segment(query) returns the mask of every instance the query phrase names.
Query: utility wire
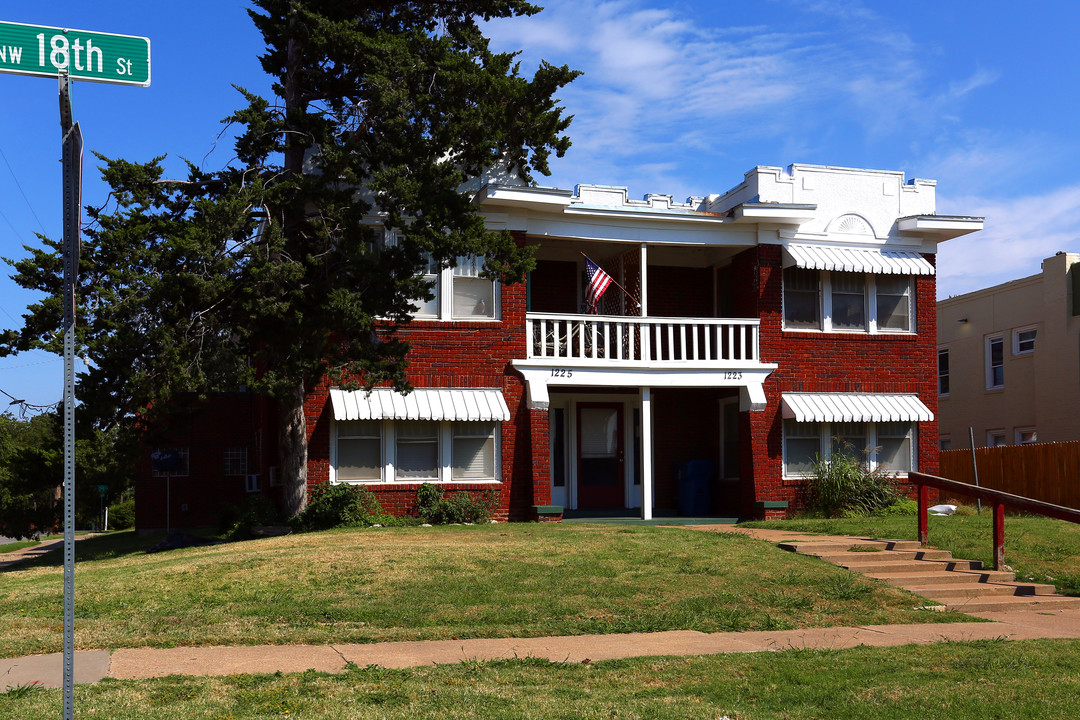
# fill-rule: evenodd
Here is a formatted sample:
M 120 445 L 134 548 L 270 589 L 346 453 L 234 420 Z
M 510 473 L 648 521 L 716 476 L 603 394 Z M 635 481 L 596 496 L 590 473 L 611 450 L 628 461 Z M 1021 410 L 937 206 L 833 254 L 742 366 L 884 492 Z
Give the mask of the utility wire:
M 34 217 L 38 224 L 42 235 L 47 235 L 44 226 L 30 202 L 2 148 L 0 148 L 0 157 L 2 157 L 18 189 L 31 213 Z

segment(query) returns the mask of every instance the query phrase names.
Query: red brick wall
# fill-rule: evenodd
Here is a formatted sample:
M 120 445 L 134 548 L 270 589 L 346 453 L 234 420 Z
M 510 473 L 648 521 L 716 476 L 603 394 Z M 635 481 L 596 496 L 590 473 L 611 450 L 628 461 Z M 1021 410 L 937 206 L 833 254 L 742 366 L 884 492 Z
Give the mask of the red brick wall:
M 577 263 L 566 261 L 552 261 L 538 260 L 529 278 L 532 311 L 540 313 L 577 313 L 579 308 L 578 301 L 578 289 L 580 282 L 580 274 Z
M 710 268 L 700 268 L 657 266 L 649 265 L 648 270 L 648 290 L 647 307 L 649 316 L 668 317 L 712 317 L 714 304 L 713 291 L 713 274 Z
M 501 520 L 533 520 L 532 505 L 550 503 L 550 486 L 547 465 L 547 412 L 528 410 L 524 380 L 509 366 L 512 359 L 525 357 L 525 318 L 526 286 L 520 284 L 501 287 L 501 320 L 484 322 L 415 321 L 401 330 L 398 335 L 411 344 L 407 373 L 410 383 L 416 388 L 501 388 L 512 419 L 501 424 L 501 484 L 453 484 L 446 486 L 446 492 L 467 491 L 476 495 L 493 488 L 499 492 L 500 500 L 495 517 Z M 308 396 L 305 406 L 308 422 L 309 449 L 308 486 L 329 481 L 330 421 L 332 417 L 327 380 Z M 394 514 L 415 514 L 415 494 L 419 484 L 378 484 L 371 487 L 385 509 Z M 534 497 L 544 497 L 544 490 L 534 491 L 534 482 L 546 488 L 548 503 L 535 502 Z M 539 458 L 543 459 L 544 467 L 533 468 Z
M 206 526 L 217 527 L 225 505 L 241 505 L 253 494 L 246 492 L 245 476 L 224 476 L 224 450 L 234 446 L 248 447 L 248 474 L 261 474 L 261 493 L 277 501 L 280 495 L 280 489 L 269 487 L 269 471 L 277 462 L 276 405 L 266 397 L 244 393 L 211 397 L 192 408 L 189 413 L 177 414 L 160 422 L 159 434 L 168 438 L 167 447 L 189 449 L 189 471 L 187 476 L 153 477 L 150 454 L 156 447 L 149 443 L 136 466 L 135 478 L 136 508 L 136 528 L 141 532 Z M 172 509 L 171 516 L 166 516 L 166 498 Z
M 803 506 L 803 480 L 782 480 L 782 420 L 780 402 L 783 392 L 915 393 L 936 415 L 936 289 L 934 276 L 918 276 L 915 281 L 916 335 L 845 333 L 783 332 L 782 323 L 781 247 L 765 244 L 735 257 L 737 290 L 735 297 L 738 311 L 749 310 L 750 299 L 755 299 L 760 320 L 761 361 L 780 364 L 764 383 L 768 406 L 763 412 L 743 413 L 743 437 L 752 441 L 743 443 L 742 474 L 752 482 L 744 484 L 743 514 L 753 514 L 755 502 L 786 500 L 792 509 Z M 917 423 L 919 470 L 932 473 L 937 471 L 937 422 Z

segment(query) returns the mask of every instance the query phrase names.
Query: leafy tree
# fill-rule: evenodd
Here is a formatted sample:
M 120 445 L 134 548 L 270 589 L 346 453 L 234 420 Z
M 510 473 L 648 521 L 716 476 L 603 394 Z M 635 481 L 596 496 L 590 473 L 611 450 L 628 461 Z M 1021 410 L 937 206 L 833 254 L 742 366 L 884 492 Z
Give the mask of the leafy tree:
M 236 161 L 222 171 L 204 172 L 190 164 L 184 181 L 166 180 L 159 157 L 145 164 L 100 158 L 116 207 L 89 210 L 92 225 L 83 248 L 79 290 L 79 352 L 92 361 L 80 384 L 81 411 L 103 426 L 120 421 L 131 429 L 142 416 L 171 411 L 194 395 L 246 385 L 277 398 L 281 413 L 280 443 L 289 514 L 304 508 L 307 458 L 303 400 L 325 374 L 346 384 L 387 382 L 404 391 L 407 346 L 396 334 L 420 300 L 433 297 L 423 275 L 431 261 L 445 267 L 464 255 L 485 256 L 488 275 L 504 282 L 520 281 L 531 265 L 530 254 L 505 233 L 488 232 L 463 184 L 496 167 L 530 182 L 534 173 L 548 174 L 549 155 L 565 153 L 569 121 L 552 95 L 577 73 L 542 62 L 531 79 L 521 76 L 514 54 L 492 53 L 477 21 L 533 14 L 540 9 L 522 0 L 255 0 L 251 16 L 267 43 L 262 67 L 275 79 L 273 101 L 242 90 L 246 104 L 226 121 L 237 125 Z M 51 294 L 31 309 L 22 331 L 8 334 L 0 353 L 43 347 L 59 351 L 61 255 L 58 242 L 43 238 L 44 247 L 16 265 L 19 284 Z M 380 247 L 384 227 L 398 236 L 396 245 Z
M 6 413 L 0 416 L 0 535 L 19 538 L 31 537 L 35 534 L 50 530 L 59 520 L 57 497 L 62 480 L 62 458 L 58 457 L 60 446 L 57 440 L 56 415 L 40 415 L 28 420 L 19 420 Z

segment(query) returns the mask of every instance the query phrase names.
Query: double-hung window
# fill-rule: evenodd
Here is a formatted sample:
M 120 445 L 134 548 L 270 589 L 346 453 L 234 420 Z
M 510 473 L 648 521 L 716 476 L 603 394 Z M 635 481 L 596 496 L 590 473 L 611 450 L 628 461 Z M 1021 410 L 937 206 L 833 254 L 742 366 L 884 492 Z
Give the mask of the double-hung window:
M 1004 387 L 1004 340 L 1001 335 L 986 337 L 985 369 L 986 389 L 996 389 Z
M 784 328 L 791 330 L 818 330 L 828 332 L 907 333 L 914 332 L 913 311 L 913 280 L 911 275 L 885 275 L 854 272 L 826 271 L 788 267 L 783 273 Z
M 439 430 L 438 423 L 433 421 L 414 421 L 395 423 L 397 457 L 396 476 L 402 480 L 425 481 L 439 480 Z
M 369 420 L 367 421 L 342 421 L 337 423 L 337 480 L 344 481 L 377 482 L 382 478 L 381 446 L 381 421 Z
M 471 256 L 457 256 L 452 267 L 441 268 L 437 262 L 429 256 L 422 276 L 434 296 L 431 300 L 414 299 L 413 303 L 418 307 L 413 316 L 418 319 L 465 320 L 497 319 L 497 282 L 481 276 L 485 265 L 483 257 Z M 395 245 L 400 241 L 397 233 L 386 231 L 383 242 L 387 246 Z
M 949 350 L 945 348 L 938 349 L 938 395 L 945 396 L 949 395 L 950 386 Z
M 225 448 L 223 455 L 223 476 L 243 476 L 247 475 L 248 460 L 248 450 L 246 446 L 233 446 Z
M 1037 332 L 1036 328 L 1030 327 L 1015 330 L 1013 334 L 1013 355 L 1026 355 L 1034 352 Z

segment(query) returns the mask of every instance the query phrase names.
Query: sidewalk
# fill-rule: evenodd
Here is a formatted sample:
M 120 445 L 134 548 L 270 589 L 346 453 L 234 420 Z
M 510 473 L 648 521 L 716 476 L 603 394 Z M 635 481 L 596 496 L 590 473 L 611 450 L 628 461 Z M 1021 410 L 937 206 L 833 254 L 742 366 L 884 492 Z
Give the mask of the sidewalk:
M 316 646 L 307 645 L 121 649 L 113 651 L 76 652 L 75 683 L 94 683 L 104 678 L 141 679 L 171 675 L 216 676 L 253 673 L 300 672 L 309 669 L 330 673 L 343 671 L 347 663 L 398 668 L 527 657 L 572 663 L 644 656 L 689 655 L 775 651 L 812 648 L 843 649 L 862 645 L 883 647 L 949 641 L 992 639 L 1080 638 L 1080 610 L 1020 611 L 975 614 L 993 622 L 817 628 L 800 630 L 711 633 L 692 631 L 527 638 L 483 639 Z M 0 690 L 36 681 L 46 687 L 62 686 L 62 654 L 10 659 L 0 659 Z

